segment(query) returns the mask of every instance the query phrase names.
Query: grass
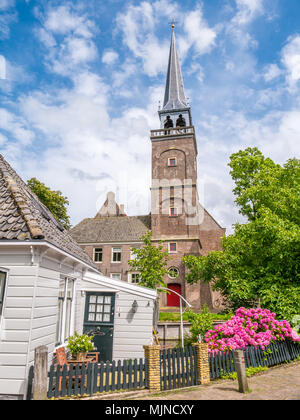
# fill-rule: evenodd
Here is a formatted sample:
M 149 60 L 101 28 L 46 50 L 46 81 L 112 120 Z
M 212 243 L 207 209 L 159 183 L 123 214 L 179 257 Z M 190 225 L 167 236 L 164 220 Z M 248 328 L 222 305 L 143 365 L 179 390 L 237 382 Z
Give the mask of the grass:
M 164 312 L 160 312 L 159 317 L 159 321 L 165 321 L 176 322 L 180 322 L 180 313 L 174 313 Z M 227 313 L 229 314 L 212 314 L 213 320 L 214 321 L 225 321 L 231 318 L 233 314 L 231 313 Z M 185 312 L 183 315 L 183 321 L 188 321 L 187 315 Z

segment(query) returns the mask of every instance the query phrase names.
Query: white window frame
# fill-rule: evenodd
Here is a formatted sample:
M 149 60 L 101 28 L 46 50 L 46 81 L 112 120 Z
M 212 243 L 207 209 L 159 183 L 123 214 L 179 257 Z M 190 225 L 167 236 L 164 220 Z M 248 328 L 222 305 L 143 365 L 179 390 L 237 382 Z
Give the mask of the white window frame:
M 176 167 L 177 165 L 177 158 L 175 157 L 171 157 L 169 158 L 168 159 L 168 167 Z M 175 164 L 173 165 L 170 164 L 171 160 L 175 160 Z
M 56 331 L 56 345 L 60 345 L 66 342 L 69 336 L 71 336 L 74 332 L 74 321 L 75 299 L 76 293 L 75 289 L 76 279 L 72 277 L 66 276 L 61 276 L 61 278 L 64 282 L 64 296 L 62 299 L 59 297 L 62 301 L 62 312 L 58 314 L 59 320 L 58 327 L 58 331 Z M 69 325 L 69 330 L 67 333 L 66 330 L 67 310 L 67 306 L 68 300 L 71 300 L 71 304 L 69 310 L 69 318 L 70 316 Z M 72 282 L 72 299 L 68 298 L 67 294 L 69 282 Z
M 178 208 L 174 206 L 171 206 L 169 209 L 169 216 L 172 217 L 178 217 Z M 175 209 L 175 213 L 177 214 L 171 214 L 171 209 Z
M 110 275 L 110 279 L 111 278 L 115 280 L 121 280 L 122 279 L 121 276 L 122 276 L 121 273 L 111 273 Z M 118 278 L 112 277 L 116 275 L 119 276 Z
M 103 252 L 103 247 L 94 247 L 93 257 L 93 261 L 96 263 L 100 263 L 99 264 L 103 262 Z M 100 261 L 96 261 L 96 257 L 95 259 L 96 254 L 96 250 L 99 250 L 97 249 L 101 249 L 102 251 L 101 250 L 102 260 Z
M 137 256 L 133 254 L 133 250 L 132 249 L 134 248 L 131 248 L 130 251 L 130 260 L 136 260 Z M 133 247 L 136 248 L 140 248 L 138 247 Z
M 177 244 L 178 246 L 177 242 L 169 242 L 168 245 L 168 250 L 169 254 L 175 254 L 178 252 L 178 248 Z M 176 244 L 176 251 L 172 251 L 171 248 L 171 244 Z
M 115 263 L 120 264 L 122 261 L 122 247 L 112 247 L 111 263 Z M 114 252 L 115 249 L 119 249 L 121 250 L 120 252 L 121 256 L 120 261 L 115 261 L 113 260 Z
M 140 283 L 138 282 L 133 282 L 132 279 L 132 275 L 140 275 L 140 273 L 138 272 L 132 272 L 128 273 L 128 283 L 133 284 L 134 284 L 138 285 Z

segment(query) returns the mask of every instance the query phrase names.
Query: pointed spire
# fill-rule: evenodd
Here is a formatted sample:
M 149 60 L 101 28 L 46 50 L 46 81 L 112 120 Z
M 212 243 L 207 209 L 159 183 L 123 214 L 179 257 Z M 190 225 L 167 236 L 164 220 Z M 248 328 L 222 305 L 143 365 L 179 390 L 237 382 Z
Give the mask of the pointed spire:
M 174 29 L 174 24 L 172 24 L 172 32 L 169 59 L 165 93 L 163 108 L 163 110 L 171 110 L 176 109 L 187 108 L 187 103 L 185 95 L 181 69 L 177 52 L 175 36 Z

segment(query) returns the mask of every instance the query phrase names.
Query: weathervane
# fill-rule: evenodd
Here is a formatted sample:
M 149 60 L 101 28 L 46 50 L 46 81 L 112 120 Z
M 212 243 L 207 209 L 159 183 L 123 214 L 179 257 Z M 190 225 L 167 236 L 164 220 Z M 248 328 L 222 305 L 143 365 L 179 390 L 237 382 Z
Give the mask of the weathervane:
M 170 24 L 173 30 L 175 28 L 175 24 L 179 22 L 175 21 L 175 18 L 173 17 L 171 22 L 169 22 L 169 26 Z

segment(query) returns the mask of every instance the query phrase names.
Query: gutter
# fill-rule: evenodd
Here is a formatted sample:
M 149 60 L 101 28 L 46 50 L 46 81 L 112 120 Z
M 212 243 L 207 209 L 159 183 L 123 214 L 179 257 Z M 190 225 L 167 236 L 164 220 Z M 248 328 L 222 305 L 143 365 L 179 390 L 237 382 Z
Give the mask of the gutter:
M 0 247 L 3 246 L 11 245 L 18 246 L 30 246 L 28 247 L 37 246 L 46 246 L 55 251 L 75 261 L 80 264 L 84 265 L 84 266 L 98 274 L 102 273 L 96 268 L 92 266 L 80 259 L 75 257 L 75 256 L 66 252 L 52 244 L 47 241 L 36 240 L 38 241 L 30 240 L 21 241 L 19 240 L 14 241 L 8 240 L 0 240 Z

